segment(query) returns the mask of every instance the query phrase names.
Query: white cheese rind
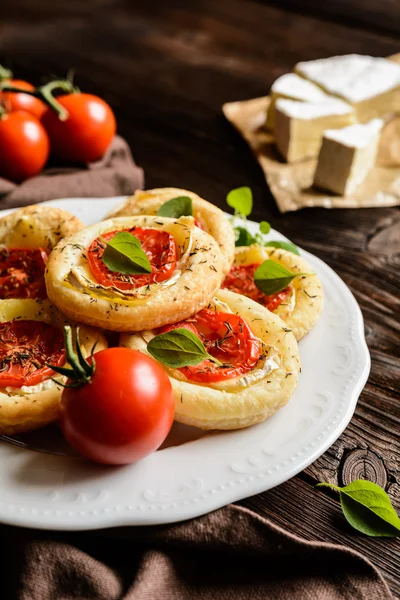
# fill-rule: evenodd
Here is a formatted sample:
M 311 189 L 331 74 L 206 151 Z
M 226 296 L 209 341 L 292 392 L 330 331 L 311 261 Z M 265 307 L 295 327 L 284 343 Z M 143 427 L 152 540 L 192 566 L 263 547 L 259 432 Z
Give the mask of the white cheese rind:
M 287 73 L 277 79 L 272 85 L 270 95 L 271 99 L 267 114 L 267 126 L 270 130 L 274 130 L 275 118 L 275 106 L 276 102 L 279 98 L 283 98 L 306 102 L 328 102 L 333 99 L 324 92 L 318 86 L 294 73 Z
M 276 79 L 271 88 L 271 94 L 284 98 L 308 102 L 320 102 L 329 101 L 330 97 L 318 86 L 294 73 L 288 73 Z
M 314 185 L 342 196 L 353 194 L 365 179 L 375 163 L 383 121 L 376 118 L 369 123 L 356 125 L 339 130 L 327 130 L 324 135 L 314 179 Z
M 286 161 L 293 162 L 317 156 L 321 145 L 324 130 L 331 128 L 341 128 L 352 124 L 356 121 L 351 106 L 340 100 L 334 100 L 327 104 L 295 102 L 291 100 L 279 99 L 276 104 L 275 141 L 279 151 Z
M 384 122 L 382 119 L 374 119 L 369 122 L 364 124 L 356 124 L 340 129 L 329 129 L 324 132 L 324 138 L 334 140 L 348 146 L 351 146 L 357 148 L 364 148 L 379 134 L 383 126 Z
M 276 104 L 276 109 L 288 116 L 298 119 L 311 120 L 321 117 L 335 115 L 352 114 L 353 110 L 350 105 L 338 99 L 333 99 L 328 103 L 320 103 L 302 102 L 285 99 L 279 99 Z
M 385 58 L 352 54 L 298 63 L 295 68 L 296 73 L 320 86 L 328 93 L 340 97 L 354 106 L 359 121 L 365 122 L 373 118 L 383 116 L 398 109 L 400 104 L 400 65 Z

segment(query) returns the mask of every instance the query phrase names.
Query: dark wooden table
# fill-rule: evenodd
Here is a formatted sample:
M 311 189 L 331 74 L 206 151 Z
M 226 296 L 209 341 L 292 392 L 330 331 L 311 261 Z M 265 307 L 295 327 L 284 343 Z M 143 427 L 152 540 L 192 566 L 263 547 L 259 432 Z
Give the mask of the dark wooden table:
M 308 209 L 280 216 L 260 170 L 246 146 L 221 116 L 221 103 L 265 95 L 275 78 L 291 69 L 297 61 L 353 52 L 385 56 L 399 51 L 400 5 L 392 0 L 354 0 L 261 2 L 240 0 L 145 0 L 141 1 L 103 0 L 56 2 L 52 0 L 14 0 L 3 6 L 0 28 L 1 61 L 14 68 L 18 75 L 39 83 L 47 74 L 64 75 L 70 67 L 76 67 L 76 80 L 81 89 L 101 95 L 115 108 L 120 132 L 131 145 L 135 158 L 145 169 L 147 187 L 176 186 L 191 189 L 223 208 L 226 191 L 240 185 L 251 185 L 255 196 L 255 219 L 268 219 L 272 225 L 304 248 L 316 254 L 334 268 L 354 292 L 364 314 L 367 340 L 372 358 L 372 370 L 350 425 L 329 451 L 297 477 L 271 491 L 246 500 L 244 504 L 274 519 L 278 524 L 307 538 L 345 544 L 366 555 L 382 572 L 394 593 L 400 594 L 400 565 L 398 540 L 364 538 L 350 530 L 343 519 L 336 495 L 314 489 L 317 482 L 323 480 L 341 484 L 360 477 L 372 479 L 386 488 L 396 508 L 400 509 L 400 450 L 399 435 L 400 413 L 398 392 L 399 318 L 399 212 L 395 209 L 334 210 Z

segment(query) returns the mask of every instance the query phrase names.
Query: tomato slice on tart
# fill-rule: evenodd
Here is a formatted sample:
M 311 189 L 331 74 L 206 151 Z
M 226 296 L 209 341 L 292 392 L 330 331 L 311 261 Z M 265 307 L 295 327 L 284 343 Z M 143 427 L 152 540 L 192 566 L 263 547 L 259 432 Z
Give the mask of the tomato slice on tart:
M 271 311 L 275 310 L 290 294 L 290 286 L 280 292 L 270 295 L 266 295 L 258 289 L 254 281 L 254 274 L 256 270 L 261 263 L 254 263 L 246 265 L 234 265 L 232 266 L 221 287 L 243 295 L 261 304 Z
M 46 296 L 46 290 L 44 276 L 45 267 L 48 255 L 46 251 L 41 248 L 30 249 L 16 248 L 9 249 L 5 248 L 0 251 L 0 299 L 44 299 Z
M 190 319 L 179 323 L 162 328 L 158 333 L 164 333 L 172 329 L 181 328 L 187 328 L 198 336 L 204 345 L 208 353 L 219 361 L 223 366 L 219 366 L 210 360 L 206 360 L 196 366 L 184 367 L 179 369 L 189 381 L 201 383 L 214 383 L 239 377 L 255 367 L 261 356 L 260 342 L 252 332 L 247 322 L 240 316 L 236 314 L 221 312 L 208 309 L 203 309 Z
M 65 352 L 62 332 L 56 328 L 41 321 L 21 320 L 0 323 L 0 387 L 19 387 L 36 385 L 52 376 L 54 372 L 46 363 L 60 367 L 65 361 Z
M 94 240 L 88 250 L 88 260 L 90 269 L 97 282 L 106 287 L 114 287 L 120 290 L 130 290 L 151 284 L 166 281 L 171 277 L 175 269 L 178 256 L 178 250 L 173 236 L 166 231 L 155 229 L 135 227 L 122 230 L 132 234 L 138 238 L 152 268 L 152 272 L 148 274 L 129 275 L 112 271 L 103 263 L 102 258 L 105 249 L 105 245 L 99 237 Z M 115 230 L 102 235 L 104 240 L 109 241 L 120 231 Z

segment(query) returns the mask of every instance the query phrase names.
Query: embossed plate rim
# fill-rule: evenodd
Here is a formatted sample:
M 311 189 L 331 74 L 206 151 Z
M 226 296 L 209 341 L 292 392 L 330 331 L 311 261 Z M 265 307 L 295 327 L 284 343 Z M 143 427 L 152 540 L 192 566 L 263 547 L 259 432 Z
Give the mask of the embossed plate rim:
M 315 329 L 299 346 L 307 350 L 306 363 L 312 353 L 311 340 L 320 341 L 325 329 L 329 329 L 329 337 L 324 339 L 324 344 L 336 344 L 332 353 L 325 356 L 327 362 L 333 357 L 340 362 L 329 371 L 330 382 L 327 388 L 313 389 L 313 405 L 302 390 L 311 372 L 308 363 L 293 401 L 270 420 L 253 428 L 225 434 L 208 435 L 195 441 L 158 452 L 136 465 L 118 469 L 98 468 L 75 458 L 39 454 L 4 443 L 0 445 L 0 521 L 7 524 L 57 530 L 84 530 L 119 526 L 169 523 L 199 516 L 232 502 L 267 490 L 291 478 L 319 457 L 342 433 L 353 415 L 358 397 L 369 375 L 370 359 L 365 339 L 362 314 L 352 293 L 335 272 L 321 260 L 305 251 L 301 251 L 321 276 L 328 297 L 325 310 Z M 63 199 L 47 203 L 71 211 L 88 223 L 104 218 L 124 197 L 104 199 Z M 283 422 L 286 428 L 295 425 L 294 436 L 278 441 Z M 345 328 L 342 323 L 343 310 L 348 323 Z M 287 239 L 277 232 L 272 232 L 275 238 Z M 319 372 L 316 368 L 312 373 L 314 377 L 318 380 Z M 297 420 L 286 418 L 297 413 Z M 30 477 L 30 488 L 24 489 Z M 322 360 L 319 351 L 316 360 Z M 330 299 L 331 292 L 337 303 Z

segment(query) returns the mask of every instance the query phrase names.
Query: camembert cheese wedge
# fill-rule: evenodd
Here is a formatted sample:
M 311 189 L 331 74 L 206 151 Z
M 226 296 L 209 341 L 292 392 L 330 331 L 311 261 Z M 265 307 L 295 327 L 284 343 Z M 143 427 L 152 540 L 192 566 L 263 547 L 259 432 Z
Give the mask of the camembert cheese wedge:
M 351 195 L 364 180 L 369 172 L 374 166 L 378 149 L 381 131 L 384 122 L 380 119 L 374 119 L 368 123 L 354 125 L 338 130 L 328 130 L 324 132 L 323 140 L 314 179 L 314 185 L 321 188 L 326 189 L 342 196 Z
M 283 98 L 307 102 L 313 102 L 322 103 L 331 100 L 331 97 L 321 90 L 318 86 L 294 73 L 287 73 L 277 79 L 273 84 L 271 88 L 270 97 L 271 98 L 267 113 L 267 119 L 266 124 L 268 129 L 273 130 L 275 121 L 275 104 L 279 98 Z
M 374 118 L 398 111 L 400 106 L 400 64 L 384 58 L 352 54 L 298 63 L 295 68 L 296 73 L 318 85 L 327 93 L 341 98 L 353 106 L 358 122 L 366 122 Z
M 326 103 L 320 103 L 302 102 L 285 99 L 279 99 L 276 103 L 275 126 L 275 137 L 277 148 L 286 161 L 291 162 L 318 156 L 322 140 L 323 132 L 327 129 L 335 128 L 339 129 L 355 123 L 354 111 L 350 105 L 338 99 L 334 99 Z

